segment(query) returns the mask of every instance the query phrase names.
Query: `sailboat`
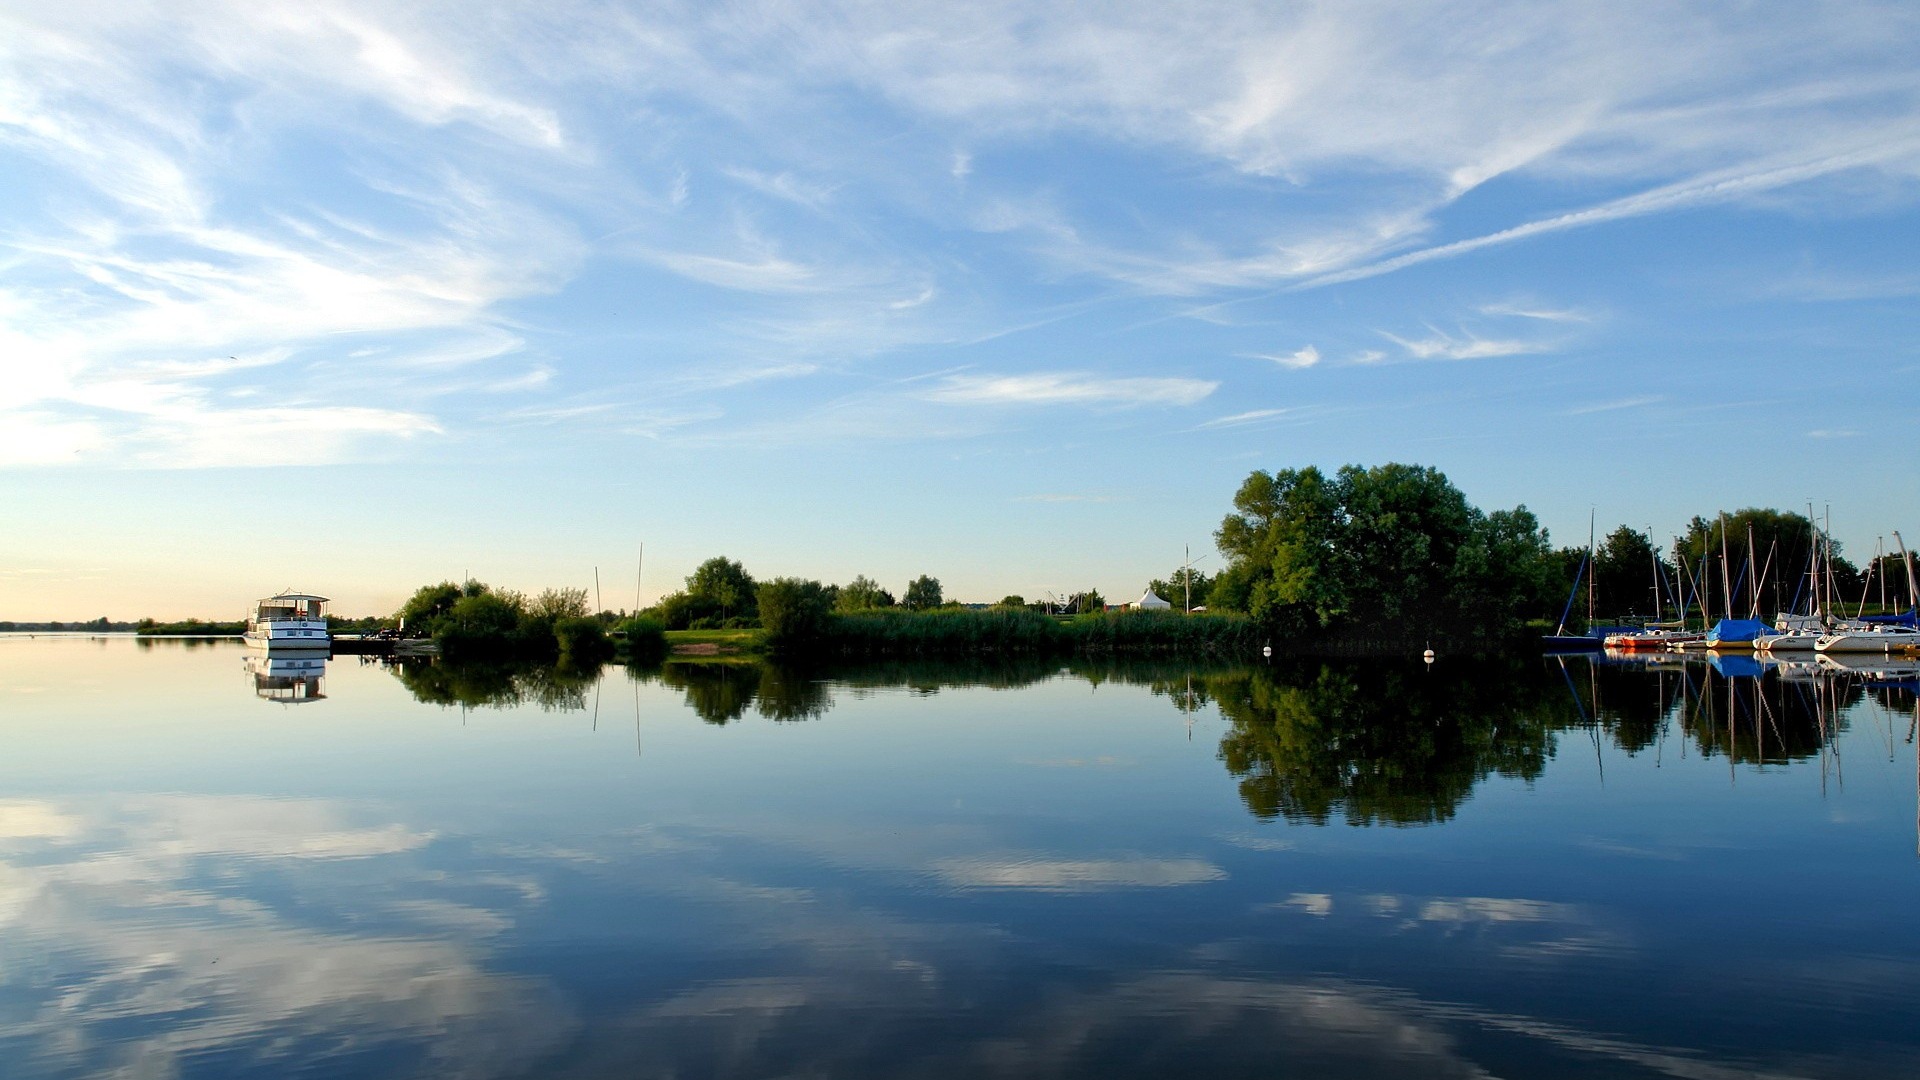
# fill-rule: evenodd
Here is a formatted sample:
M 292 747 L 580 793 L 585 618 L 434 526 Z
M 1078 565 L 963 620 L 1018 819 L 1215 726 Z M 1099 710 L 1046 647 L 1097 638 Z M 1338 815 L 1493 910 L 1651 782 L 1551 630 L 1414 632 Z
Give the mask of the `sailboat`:
M 1605 631 L 1594 627 L 1595 592 L 1593 580 L 1589 573 L 1594 564 L 1595 547 L 1594 518 L 1590 515 L 1589 551 L 1584 555 L 1555 633 L 1541 636 L 1545 652 L 1554 653 L 1599 651 L 1604 645 Z M 1570 634 L 1566 632 L 1567 621 L 1584 579 L 1588 587 L 1587 632 L 1583 634 Z
M 1920 610 L 1910 606 L 1909 611 L 1900 615 L 1869 617 L 1857 620 L 1858 626 L 1840 629 L 1820 637 L 1814 645 L 1815 653 L 1852 652 L 1880 653 L 1890 655 L 1920 652 Z M 1894 537 L 1906 569 L 1910 598 L 1915 597 L 1915 573 L 1911 553 L 1906 550 L 1899 532 L 1895 530 Z

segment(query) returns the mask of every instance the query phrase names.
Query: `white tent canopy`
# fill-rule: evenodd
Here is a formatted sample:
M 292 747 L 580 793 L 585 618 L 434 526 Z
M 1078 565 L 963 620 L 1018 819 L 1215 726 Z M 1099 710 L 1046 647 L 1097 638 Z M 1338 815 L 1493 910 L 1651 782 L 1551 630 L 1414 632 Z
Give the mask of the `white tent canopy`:
M 1136 608 L 1162 610 L 1171 608 L 1170 603 L 1156 595 L 1150 588 L 1143 595 L 1135 604 Z

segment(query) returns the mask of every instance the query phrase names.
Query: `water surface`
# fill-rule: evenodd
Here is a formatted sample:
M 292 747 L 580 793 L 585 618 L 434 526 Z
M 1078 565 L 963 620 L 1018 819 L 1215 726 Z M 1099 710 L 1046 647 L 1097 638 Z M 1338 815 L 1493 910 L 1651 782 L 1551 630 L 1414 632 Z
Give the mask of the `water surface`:
M 1176 1072 L 1271 1076 L 1859 1077 L 1912 1074 L 1920 990 L 1913 675 L 1897 670 L 1833 673 L 1676 665 L 1651 670 L 1575 661 L 1294 662 L 1259 668 L 1030 663 L 797 670 L 687 662 L 641 672 L 398 667 L 336 656 L 319 671 L 264 667 L 241 646 L 43 636 L 0 638 L 0 1074 L 15 1077 L 1155 1076 Z

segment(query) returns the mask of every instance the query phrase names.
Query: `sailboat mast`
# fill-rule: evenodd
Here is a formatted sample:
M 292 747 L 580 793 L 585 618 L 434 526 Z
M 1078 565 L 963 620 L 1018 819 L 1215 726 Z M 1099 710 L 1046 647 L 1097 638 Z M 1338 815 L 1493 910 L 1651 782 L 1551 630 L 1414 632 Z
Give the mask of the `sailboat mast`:
M 1652 529 L 1650 524 L 1647 533 L 1653 572 L 1653 586 L 1655 609 L 1655 623 L 1660 622 L 1662 614 L 1661 595 L 1663 582 L 1659 564 L 1658 554 L 1651 541 Z
M 1905 547 L 1899 531 L 1895 530 L 1893 534 L 1905 567 L 1909 593 L 1910 610 L 1920 604 L 1920 600 L 1916 599 L 1920 594 L 1916 589 L 1916 583 L 1914 565 L 1912 555 Z
M 1728 546 L 1726 546 L 1726 514 L 1720 517 L 1720 595 L 1726 602 L 1724 619 L 1732 619 L 1734 615 L 1734 576 L 1727 565 L 1733 560 L 1728 558 Z
M 1590 509 L 1589 562 L 1587 628 L 1590 634 L 1594 627 L 1596 612 L 1597 553 L 1595 527 L 1597 512 Z

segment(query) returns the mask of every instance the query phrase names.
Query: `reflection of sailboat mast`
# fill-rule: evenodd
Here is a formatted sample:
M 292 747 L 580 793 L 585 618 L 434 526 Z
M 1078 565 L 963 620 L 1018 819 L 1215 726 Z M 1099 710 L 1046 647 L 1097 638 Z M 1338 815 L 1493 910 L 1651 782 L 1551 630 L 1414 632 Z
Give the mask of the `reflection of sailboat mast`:
M 1670 709 L 1665 690 L 1665 670 L 1656 669 L 1656 705 L 1655 714 L 1657 719 L 1656 738 L 1656 769 L 1661 768 L 1664 746 L 1664 737 L 1670 718 Z
M 1734 723 L 1734 680 L 1729 677 L 1726 681 L 1726 786 L 1734 787 Z M 1728 605 L 1732 605 L 1732 601 L 1728 601 Z M 1727 568 L 1722 565 L 1722 571 Z

